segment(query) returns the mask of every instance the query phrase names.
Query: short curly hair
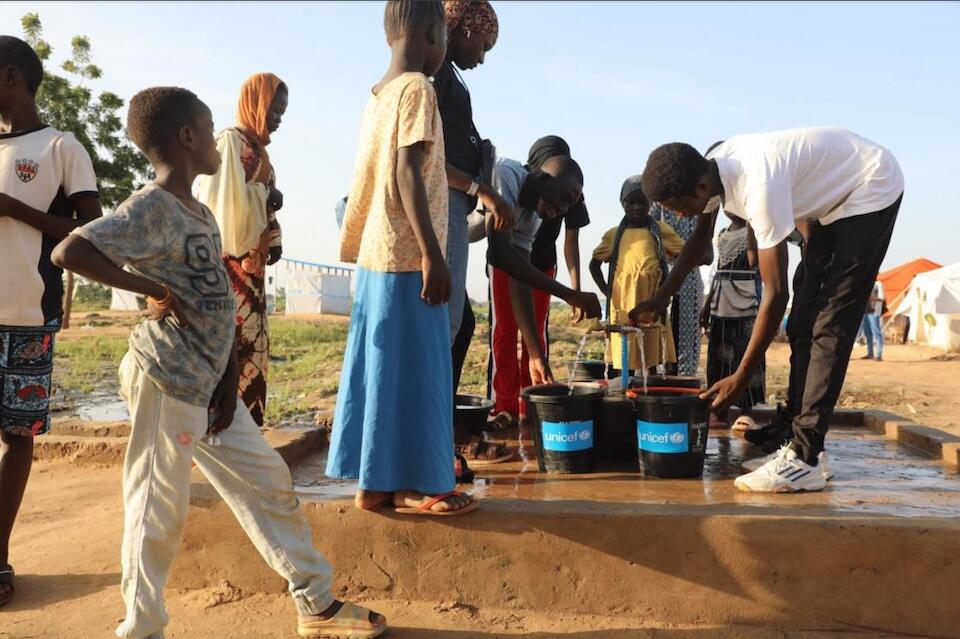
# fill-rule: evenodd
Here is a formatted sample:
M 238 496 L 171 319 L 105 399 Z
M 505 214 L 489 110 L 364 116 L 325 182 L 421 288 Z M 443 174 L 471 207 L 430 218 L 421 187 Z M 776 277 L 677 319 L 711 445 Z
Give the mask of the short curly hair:
M 0 35 L 0 65 L 11 65 L 17 68 L 23 77 L 31 95 L 35 95 L 43 79 L 44 73 L 42 62 L 32 47 L 26 42 L 16 37 L 5 35 Z
M 415 30 L 435 23 L 446 24 L 446 16 L 443 4 L 440 0 L 389 0 L 386 4 L 384 18 L 384 26 L 388 41 L 392 42 L 404 34 L 408 34 Z
M 693 146 L 683 143 L 671 143 L 660 146 L 651 153 L 643 173 L 642 188 L 649 199 L 654 202 L 660 202 L 672 198 L 693 195 L 698 181 L 709 169 L 709 162 Z
M 192 91 L 178 87 L 153 87 L 138 92 L 130 101 L 127 119 L 127 134 L 131 141 L 150 159 L 162 159 L 164 154 L 176 137 L 180 128 L 194 123 L 199 109 L 204 104 Z

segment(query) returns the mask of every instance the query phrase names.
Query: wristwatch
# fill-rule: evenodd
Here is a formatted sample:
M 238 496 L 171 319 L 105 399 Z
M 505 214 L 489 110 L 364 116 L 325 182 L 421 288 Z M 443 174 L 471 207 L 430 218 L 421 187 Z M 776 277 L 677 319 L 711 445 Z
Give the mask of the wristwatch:
M 472 197 L 476 196 L 478 192 L 480 187 L 479 183 L 475 181 L 471 181 L 471 183 L 467 191 L 466 190 L 467 195 Z

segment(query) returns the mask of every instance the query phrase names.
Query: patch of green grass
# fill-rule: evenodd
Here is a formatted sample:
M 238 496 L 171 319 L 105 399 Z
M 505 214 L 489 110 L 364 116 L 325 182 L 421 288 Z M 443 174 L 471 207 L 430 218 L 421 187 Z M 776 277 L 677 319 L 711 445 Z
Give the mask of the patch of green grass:
M 112 293 L 109 287 L 94 283 L 88 283 L 81 286 L 77 286 L 71 307 L 73 311 L 79 312 L 102 311 L 109 309 L 111 301 Z
M 267 424 L 278 425 L 296 419 L 310 418 L 317 411 L 332 408 L 336 400 L 349 324 L 343 320 L 303 320 L 274 315 L 270 319 L 271 359 L 268 382 Z M 127 349 L 127 333 L 104 333 L 100 328 L 123 326 L 139 322 L 139 315 L 120 317 L 92 316 L 82 319 L 83 324 L 92 326 L 88 331 L 73 331 L 68 338 L 58 340 L 54 382 L 68 393 L 115 392 L 117 388 L 117 367 Z M 461 381 L 461 392 L 485 395 L 489 328 L 486 303 L 474 306 L 477 325 Z M 566 362 L 573 358 L 582 333 L 579 329 L 569 327 L 570 311 L 565 305 L 555 304 L 551 312 L 551 358 L 555 376 L 566 380 Z
M 292 320 L 274 316 L 270 321 L 271 359 L 268 384 L 268 394 L 266 421 L 270 424 L 280 424 L 294 417 L 332 407 L 339 384 L 344 349 L 349 325 L 345 321 L 329 320 Z
M 97 335 L 95 330 L 89 337 L 74 337 L 58 340 L 55 350 L 54 384 L 68 393 L 89 393 L 95 391 L 114 391 L 117 387 L 117 368 L 128 347 L 128 340 L 127 336 L 111 335 Z

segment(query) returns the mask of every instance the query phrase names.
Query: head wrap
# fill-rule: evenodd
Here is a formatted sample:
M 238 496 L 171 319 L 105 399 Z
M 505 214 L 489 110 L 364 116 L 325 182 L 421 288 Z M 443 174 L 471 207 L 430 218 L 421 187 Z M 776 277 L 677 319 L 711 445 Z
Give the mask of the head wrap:
M 620 198 L 621 203 L 625 202 L 631 195 L 637 191 L 642 191 L 641 183 L 642 175 L 635 175 L 626 179 L 623 184 L 621 191 Z
M 237 114 L 237 123 L 239 127 L 255 135 L 262 145 L 267 145 L 270 141 L 270 136 L 267 126 L 267 117 L 278 88 L 284 83 L 277 76 L 271 73 L 259 73 L 251 76 L 245 81 L 241 88 Z
M 529 151 L 527 163 L 528 169 L 533 170 L 539 170 L 546 161 L 551 158 L 557 156 L 570 156 L 570 150 L 569 146 L 565 140 L 558 136 L 550 135 L 538 139 L 531 147 Z
M 497 34 L 499 28 L 497 15 L 487 0 L 444 0 L 444 7 L 446 16 L 448 31 L 452 33 L 457 30 L 466 31 L 482 34 Z

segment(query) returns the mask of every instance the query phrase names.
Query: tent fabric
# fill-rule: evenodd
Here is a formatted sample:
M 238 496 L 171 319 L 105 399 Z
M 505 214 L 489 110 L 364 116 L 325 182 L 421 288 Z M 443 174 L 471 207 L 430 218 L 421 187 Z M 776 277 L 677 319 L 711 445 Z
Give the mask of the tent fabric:
M 286 314 L 313 314 L 317 313 L 341 315 L 349 315 L 351 306 L 350 284 L 351 280 L 350 275 L 345 275 L 298 270 L 288 272 L 286 287 Z
M 907 291 L 913 278 L 918 274 L 942 268 L 942 265 L 925 258 L 919 258 L 883 272 L 878 275 L 878 279 L 883 285 L 888 308 L 893 309 L 899 304 L 901 295 Z
M 132 292 L 120 289 L 114 288 L 112 289 L 110 310 L 115 311 L 139 311 L 141 308 L 136 294 Z
M 960 350 L 960 262 L 946 267 L 916 275 L 909 288 L 896 308 L 894 314 L 907 316 L 910 320 L 910 330 L 909 339 L 949 351 Z

